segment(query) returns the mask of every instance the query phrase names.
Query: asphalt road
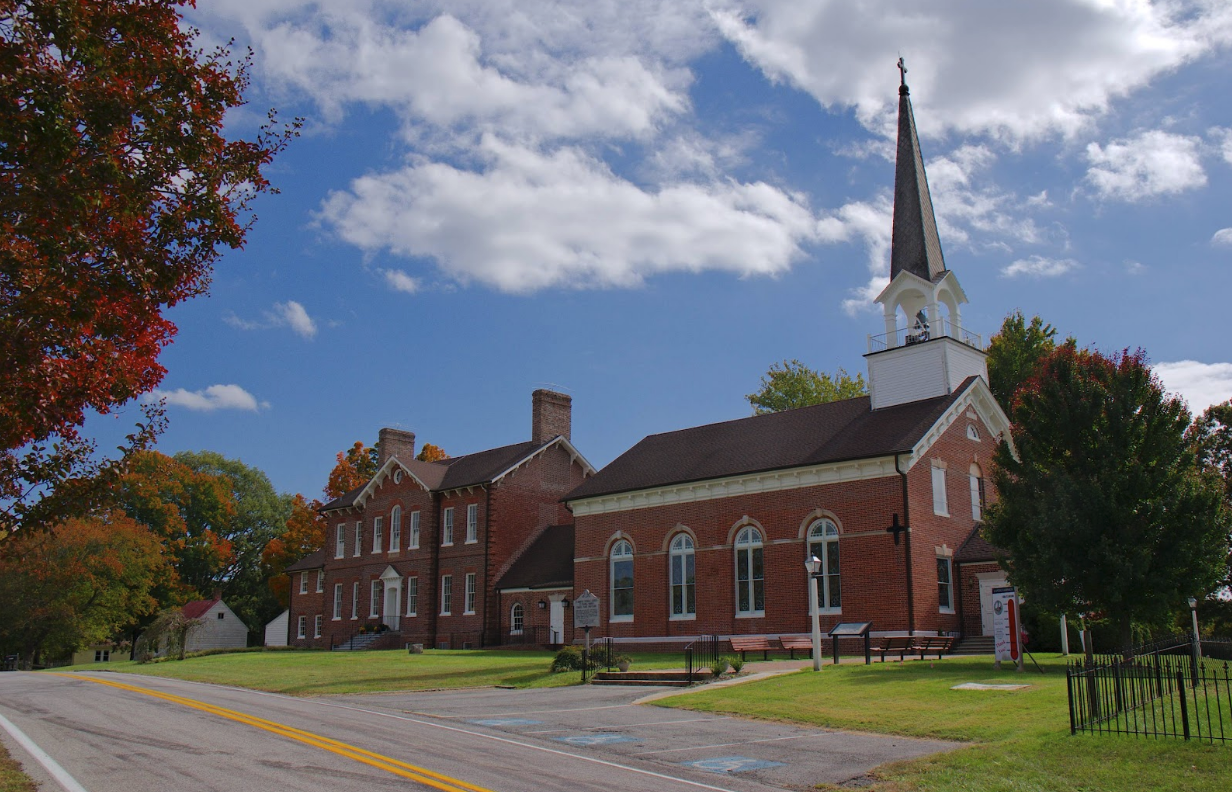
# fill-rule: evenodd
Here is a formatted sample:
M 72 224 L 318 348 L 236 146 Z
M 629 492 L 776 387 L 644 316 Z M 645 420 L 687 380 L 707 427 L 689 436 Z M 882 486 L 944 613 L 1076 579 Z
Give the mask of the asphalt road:
M 162 792 L 167 789 L 239 792 L 277 790 L 346 792 L 389 788 L 513 792 L 609 792 L 621 790 L 758 792 L 849 781 L 881 763 L 953 748 L 955 744 L 813 729 L 635 704 L 654 689 L 583 687 L 531 690 L 486 689 L 443 693 L 411 693 L 302 699 L 168 679 L 109 673 L 60 675 L 15 672 L 0 674 L 0 713 L 90 792 Z M 0 730 L 0 739 L 46 792 L 62 789 L 10 735 Z

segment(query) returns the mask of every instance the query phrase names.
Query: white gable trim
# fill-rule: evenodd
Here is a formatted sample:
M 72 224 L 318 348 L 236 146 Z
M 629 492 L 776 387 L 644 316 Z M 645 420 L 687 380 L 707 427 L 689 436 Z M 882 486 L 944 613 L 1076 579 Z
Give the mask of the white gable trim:
M 569 501 L 568 504 L 575 516 L 585 516 L 717 499 L 757 493 L 780 491 L 804 487 L 858 481 L 896 475 L 894 455 L 832 463 L 714 479 Z
M 968 409 L 973 409 L 994 437 L 1000 436 L 1005 439 L 1012 453 L 1017 457 L 1017 453 L 1013 443 L 1009 420 L 993 396 L 986 382 L 981 378 L 977 378 L 975 382 L 951 405 L 925 433 L 907 458 L 904 472 L 910 470 L 918 460 L 922 459 L 927 452 L 950 426 L 960 419 Z
M 492 478 L 490 482 L 494 484 L 555 446 L 560 445 L 570 455 L 571 463 L 580 462 L 585 472 L 589 475 L 594 475 L 597 471 L 565 436 L 557 436 L 555 439 L 518 461 L 508 468 Z
M 361 508 L 383 482 L 392 475 L 395 468 L 399 468 L 407 475 L 423 490 L 431 492 L 430 488 L 405 465 L 396 457 L 391 456 L 366 485 L 362 491 L 357 495 L 350 508 L 354 507 Z

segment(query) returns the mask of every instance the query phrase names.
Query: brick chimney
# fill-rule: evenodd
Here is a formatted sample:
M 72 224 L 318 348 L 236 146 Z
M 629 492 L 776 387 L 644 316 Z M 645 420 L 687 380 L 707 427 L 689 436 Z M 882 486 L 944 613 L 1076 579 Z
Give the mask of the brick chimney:
M 533 392 L 532 397 L 533 406 L 532 413 L 532 442 L 543 443 L 557 436 L 562 436 L 570 440 L 571 422 L 571 396 L 544 389 L 538 389 Z
M 415 433 L 391 428 L 382 428 L 379 432 L 379 437 L 378 441 L 379 453 L 378 467 L 382 467 L 390 457 L 396 457 L 405 462 L 413 461 L 415 454 Z

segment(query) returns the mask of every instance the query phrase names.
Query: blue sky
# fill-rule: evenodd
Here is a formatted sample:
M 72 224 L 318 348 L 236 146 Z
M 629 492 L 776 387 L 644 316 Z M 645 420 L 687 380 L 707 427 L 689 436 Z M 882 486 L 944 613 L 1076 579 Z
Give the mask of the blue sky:
M 318 495 L 337 451 L 395 425 L 458 455 L 529 438 L 531 390 L 546 386 L 572 394 L 574 443 L 599 468 L 646 434 L 748 415 L 745 398 L 771 363 L 794 357 L 817 369 L 863 372 L 866 335 L 884 329 L 870 301 L 887 277 L 898 56 L 904 57 L 947 262 L 970 297 L 963 323 L 988 337 L 1016 307 L 1101 350 L 1145 347 L 1166 385 L 1198 409 L 1232 396 L 1232 353 L 1224 335 L 1232 277 L 1232 103 L 1228 101 L 1232 8 L 1227 3 L 1040 0 L 1032 3 L 757 0 L 704 2 L 451 0 L 447 2 L 213 0 L 190 16 L 206 43 L 233 38 L 254 51 L 251 104 L 228 119 L 230 133 L 250 137 L 267 107 L 306 119 L 305 130 L 269 171 L 281 194 L 261 197 L 247 247 L 221 258 L 209 294 L 171 311 L 180 333 L 163 357 L 169 426 L 160 450 L 211 449 L 264 469 L 279 490 Z M 132 423 L 132 408 L 91 423 L 104 444 Z

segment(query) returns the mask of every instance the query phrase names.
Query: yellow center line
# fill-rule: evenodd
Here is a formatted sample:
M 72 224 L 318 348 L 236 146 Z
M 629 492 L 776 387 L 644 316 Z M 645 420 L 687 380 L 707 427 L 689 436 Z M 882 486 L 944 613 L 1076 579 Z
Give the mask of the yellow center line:
M 83 680 L 164 700 L 241 723 L 293 740 L 310 745 L 396 775 L 410 779 L 445 792 L 492 792 L 487 789 L 473 784 L 327 737 L 261 718 L 188 698 L 123 683 L 69 674 L 58 673 L 54 675 L 72 679 Z

